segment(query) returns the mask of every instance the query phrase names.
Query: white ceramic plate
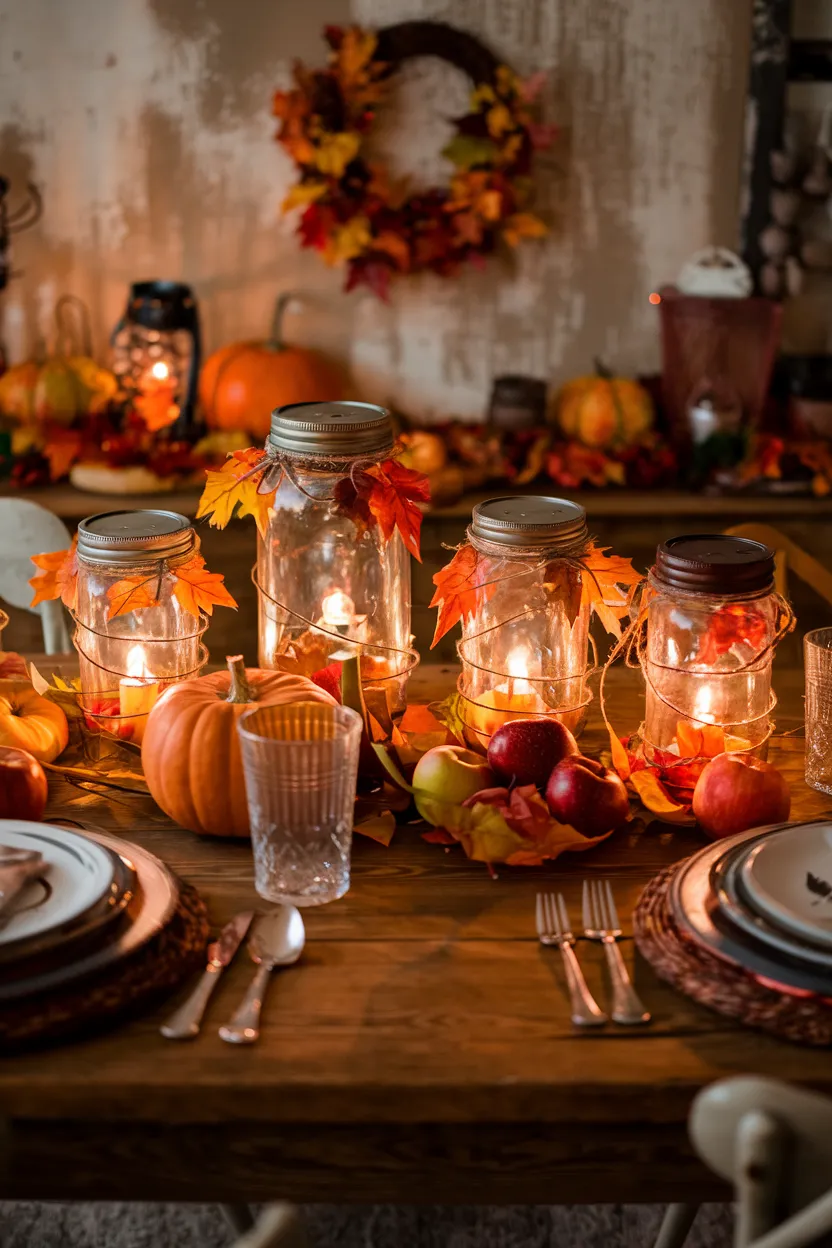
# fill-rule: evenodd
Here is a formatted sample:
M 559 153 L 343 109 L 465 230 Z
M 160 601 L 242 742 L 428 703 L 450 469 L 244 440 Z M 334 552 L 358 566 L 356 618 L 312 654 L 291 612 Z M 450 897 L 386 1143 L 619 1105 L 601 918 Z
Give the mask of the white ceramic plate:
M 832 823 L 824 820 L 785 829 L 764 839 L 750 851 L 740 867 L 738 878 L 741 890 L 750 905 L 766 920 L 802 940 L 832 950 Z
M 99 844 L 73 830 L 52 825 L 20 820 L 0 820 L 0 845 L 40 852 L 48 866 L 43 875 L 27 884 L 10 903 L 8 912 L 0 912 L 0 949 L 37 938 L 55 929 L 66 928 L 78 922 L 92 909 L 105 900 L 114 883 L 114 867 L 111 855 Z
M 783 929 L 773 925 L 751 908 L 742 891 L 738 874 L 749 852 L 753 852 L 754 842 L 749 846 L 741 846 L 727 853 L 714 865 L 711 875 L 711 884 L 722 912 L 730 923 L 769 948 L 775 956 L 785 954 L 790 958 L 809 963 L 828 973 L 832 972 L 832 949 L 825 949 L 803 940 Z

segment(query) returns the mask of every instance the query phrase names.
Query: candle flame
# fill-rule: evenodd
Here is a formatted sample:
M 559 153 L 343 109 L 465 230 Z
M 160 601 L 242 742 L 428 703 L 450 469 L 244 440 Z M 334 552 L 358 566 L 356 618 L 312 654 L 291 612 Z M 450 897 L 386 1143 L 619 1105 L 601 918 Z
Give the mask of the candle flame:
M 132 647 L 128 652 L 127 659 L 127 675 L 131 678 L 140 678 L 149 677 L 152 675 L 147 666 L 145 653 L 143 647 L 137 644 Z
M 528 680 L 529 656 L 527 650 L 521 646 L 515 646 L 509 653 L 507 659 L 508 674 L 512 679 L 512 693 L 517 694 L 527 694 L 533 692 L 532 687 Z
M 323 597 L 321 605 L 322 613 L 322 621 L 325 627 L 342 627 L 352 625 L 355 619 L 355 604 L 348 594 L 338 588 Z
M 702 685 L 698 690 L 695 697 L 693 710 L 695 719 L 702 723 L 707 723 L 711 724 L 715 723 L 715 717 L 712 711 L 712 688 L 708 685 Z
M 150 372 L 153 378 L 162 381 L 169 379 L 170 371 L 168 365 L 163 361 L 159 360 L 152 365 Z

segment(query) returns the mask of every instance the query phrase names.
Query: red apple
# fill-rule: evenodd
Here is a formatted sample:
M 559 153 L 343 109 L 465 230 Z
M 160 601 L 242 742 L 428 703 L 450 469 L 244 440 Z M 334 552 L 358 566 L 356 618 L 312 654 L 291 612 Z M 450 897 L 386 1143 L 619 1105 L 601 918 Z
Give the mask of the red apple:
M 492 737 L 488 749 L 488 763 L 494 773 L 508 784 L 513 781 L 518 785 L 532 784 L 540 788 L 545 786 L 553 769 L 562 759 L 578 753 L 578 746 L 572 733 L 559 721 L 553 718 L 543 719 L 527 719 L 512 720 L 499 728 Z
M 718 839 L 752 828 L 786 821 L 790 815 L 791 799 L 789 787 L 784 777 L 774 766 L 755 757 L 724 753 L 707 763 L 696 784 L 693 796 L 693 812 L 703 831 L 712 839 Z
M 598 761 L 579 755 L 564 758 L 553 770 L 546 787 L 546 799 L 550 813 L 561 823 L 569 824 L 585 836 L 599 836 L 616 828 L 626 821 L 629 811 L 629 800 L 626 787 L 618 775 Z
M 0 818 L 13 818 L 36 821 L 41 820 L 47 800 L 47 780 L 43 767 L 31 754 L 21 749 L 0 746 Z

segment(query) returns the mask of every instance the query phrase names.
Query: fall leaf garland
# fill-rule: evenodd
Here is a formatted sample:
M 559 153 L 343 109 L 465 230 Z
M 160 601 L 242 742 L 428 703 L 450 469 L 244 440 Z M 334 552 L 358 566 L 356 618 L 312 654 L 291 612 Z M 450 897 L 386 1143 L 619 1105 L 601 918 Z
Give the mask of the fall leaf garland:
M 590 543 L 585 553 L 576 560 L 555 559 L 543 570 L 553 597 L 561 597 L 563 579 L 559 570 L 579 565 L 582 570 L 580 602 L 576 601 L 572 610 L 567 610 L 567 617 L 572 624 L 579 605 L 585 605 L 596 614 L 606 629 L 619 641 L 622 635 L 620 621 L 628 612 L 633 590 L 643 580 L 628 558 L 608 554 L 607 550 Z M 429 606 L 438 608 L 437 622 L 431 649 L 458 622 L 472 618 L 481 600 L 488 601 L 496 591 L 501 577 L 488 571 L 486 562 L 469 543 L 458 548 L 450 563 L 432 577 L 436 589 Z
M 374 32 L 358 28 L 327 27 L 324 35 L 331 49 L 327 68 L 318 71 L 295 66 L 293 90 L 276 92 L 272 111 L 279 121 L 277 140 L 295 163 L 300 178 L 283 201 L 283 212 L 300 211 L 297 233 L 303 247 L 315 249 L 329 265 L 346 265 L 345 290 L 365 285 L 386 301 L 391 279 L 403 274 L 429 271 L 445 276 L 455 275 L 467 260 L 479 265 L 502 242 L 515 249 L 523 239 L 543 237 L 548 231 L 543 221 L 529 210 L 533 151 L 550 146 L 556 130 L 537 121 L 534 106 L 546 76 L 539 73 L 524 82 L 506 66 L 500 65 L 474 37 L 437 23 L 415 22 Z M 454 168 L 449 185 L 412 193 L 369 158 L 366 148 L 379 104 L 388 96 L 391 73 L 410 56 L 431 54 L 461 66 L 467 61 L 474 84 L 468 114 L 455 120 L 455 133 L 442 153 Z
M 210 616 L 215 606 L 237 607 L 236 602 L 225 586 L 223 574 L 208 572 L 203 556 L 197 552 L 184 562 L 171 565 L 164 562 L 150 576 L 144 575 L 123 578 L 109 586 L 106 592 L 109 619 L 158 605 L 161 577 L 166 573 L 174 578 L 173 595 L 182 608 L 199 621 L 202 612 Z M 59 598 L 71 612 L 75 612 L 77 577 L 76 539 L 69 549 L 32 556 L 32 561 L 42 571 L 29 582 L 35 592 L 31 606 Z
M 391 458 L 343 476 L 335 488 L 334 503 L 338 511 L 353 520 L 359 535 L 376 526 L 386 541 L 398 530 L 409 552 L 420 561 L 421 505 L 430 501 L 429 478 Z M 259 493 L 267 460 L 266 452 L 255 447 L 232 453 L 220 472 L 209 471 L 196 514 L 198 519 L 206 518 L 213 527 L 224 528 L 235 514 L 253 516 L 261 536 L 265 536 L 269 513 L 274 501 L 275 491 Z

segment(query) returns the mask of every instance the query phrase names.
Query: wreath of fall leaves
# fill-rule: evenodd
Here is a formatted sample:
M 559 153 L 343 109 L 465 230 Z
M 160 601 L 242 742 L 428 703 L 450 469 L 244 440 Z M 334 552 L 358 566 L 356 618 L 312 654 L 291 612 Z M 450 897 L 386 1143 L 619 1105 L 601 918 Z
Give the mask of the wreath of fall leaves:
M 498 66 L 493 81 L 474 84 L 468 114 L 455 120 L 455 134 L 442 152 L 454 169 L 449 186 L 410 194 L 404 182 L 392 180 L 384 167 L 369 160 L 365 146 L 395 67 L 376 59 L 378 35 L 362 28 L 327 27 L 324 34 L 331 50 L 327 69 L 310 71 L 298 62 L 294 69 L 295 88 L 275 93 L 273 112 L 280 122 L 276 138 L 297 166 L 300 177 L 283 201 L 282 212 L 301 209 L 297 232 L 303 247 L 316 249 L 330 265 L 346 265 L 345 291 L 365 285 L 386 301 L 391 279 L 401 274 L 427 272 L 453 277 L 467 260 L 479 265 L 503 242 L 514 248 L 522 239 L 540 237 L 548 232 L 543 220 L 526 209 L 532 192 L 531 170 L 534 150 L 549 147 L 557 130 L 536 120 L 533 107 L 546 76 L 538 74 L 524 82 L 507 66 Z

